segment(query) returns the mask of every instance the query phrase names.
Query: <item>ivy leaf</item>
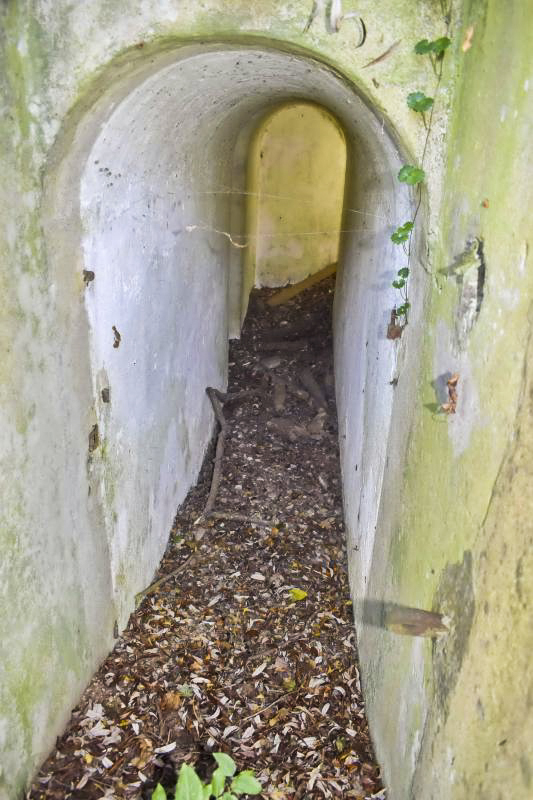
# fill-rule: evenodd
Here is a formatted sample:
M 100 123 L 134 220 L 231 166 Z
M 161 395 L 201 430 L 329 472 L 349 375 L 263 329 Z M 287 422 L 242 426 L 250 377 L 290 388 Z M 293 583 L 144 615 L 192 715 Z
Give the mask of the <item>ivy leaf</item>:
M 404 279 L 400 279 L 392 282 L 392 286 L 397 289 L 400 289 L 404 287 L 406 283 Z
M 151 796 L 151 800 L 167 800 L 166 792 L 161 784 L 158 783 L 156 787 Z
M 221 752 L 215 752 L 213 756 L 218 766 L 224 775 L 224 776 L 231 777 L 235 774 L 236 769 L 236 765 L 234 761 L 230 756 L 225 753 Z
M 246 770 L 239 773 L 233 780 L 231 784 L 231 790 L 232 792 L 256 795 L 262 791 L 262 787 L 258 780 L 254 776 L 252 770 Z
M 179 774 L 175 796 L 175 800 L 204 800 L 204 793 L 202 784 L 195 770 L 187 764 L 182 764 Z
M 289 592 L 292 600 L 296 602 L 299 601 L 304 600 L 307 596 L 307 592 L 303 590 L 297 588 L 293 588 L 289 590 Z
M 423 55 L 432 52 L 432 43 L 427 39 L 423 39 L 416 43 L 413 51 L 417 54 Z
M 406 278 L 408 277 L 410 272 L 408 268 L 406 267 L 399 269 L 397 275 L 402 278 Z
M 222 795 L 221 800 L 237 800 L 237 796 L 229 792 L 227 792 Z
M 416 112 L 420 112 L 422 113 L 430 109 L 433 104 L 433 98 L 427 96 L 421 91 L 417 91 L 409 94 L 407 97 L 407 106 Z
M 400 226 L 395 230 L 391 236 L 391 240 L 396 244 L 401 244 L 407 241 L 409 237 L 409 232 L 414 228 L 414 222 L 409 221 Z
M 409 237 L 408 234 L 398 230 L 391 235 L 391 240 L 396 244 L 401 244 L 407 241 Z
M 408 310 L 410 307 L 410 303 L 406 301 L 406 302 L 397 308 L 396 311 L 397 316 L 401 316 L 406 315 Z
M 431 42 L 431 49 L 438 57 L 442 57 L 442 56 L 451 43 L 451 40 L 447 37 L 441 37 Z
M 438 57 L 442 57 L 444 51 L 448 48 L 452 41 L 447 37 L 441 37 L 432 41 L 424 39 L 417 42 L 414 48 L 414 52 L 419 55 L 434 54 Z
M 400 170 L 398 174 L 398 180 L 409 185 L 415 185 L 423 181 L 425 177 L 425 173 L 423 169 L 410 165 L 404 165 Z

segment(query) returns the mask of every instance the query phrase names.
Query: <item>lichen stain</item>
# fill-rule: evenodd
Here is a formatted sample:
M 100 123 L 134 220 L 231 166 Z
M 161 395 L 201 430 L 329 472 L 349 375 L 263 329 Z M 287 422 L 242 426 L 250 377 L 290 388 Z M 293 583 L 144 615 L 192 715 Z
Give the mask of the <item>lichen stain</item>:
M 466 549 L 461 562 L 447 565 L 442 573 L 435 596 L 434 607 L 452 619 L 451 630 L 445 641 L 434 641 L 433 650 L 434 688 L 438 706 L 447 715 L 449 708 L 449 699 L 456 683 L 467 648 L 475 611 L 475 600 L 473 588 L 472 565 L 472 552 Z

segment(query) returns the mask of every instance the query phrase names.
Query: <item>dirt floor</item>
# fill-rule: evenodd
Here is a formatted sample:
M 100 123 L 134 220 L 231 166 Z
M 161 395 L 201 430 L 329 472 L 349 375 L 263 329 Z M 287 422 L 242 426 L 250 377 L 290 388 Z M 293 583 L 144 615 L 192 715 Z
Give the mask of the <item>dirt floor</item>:
M 242 339 L 231 344 L 228 400 L 214 399 L 227 422 L 221 481 L 214 503 L 215 516 L 203 517 L 213 472 L 213 447 L 208 455 L 199 482 L 178 512 L 157 578 L 175 574 L 145 595 L 122 637 L 85 692 L 55 750 L 43 766 L 26 798 L 149 798 L 158 780 L 171 791 L 181 762 L 192 763 L 206 779 L 214 767 L 211 751 L 229 752 L 241 769 L 254 769 L 265 790 L 261 796 L 275 800 L 310 798 L 385 798 L 373 755 L 361 695 L 344 545 L 331 344 L 331 308 L 334 284 L 331 278 L 285 304 L 270 308 L 265 301 L 274 293 L 268 289 L 254 293 Z

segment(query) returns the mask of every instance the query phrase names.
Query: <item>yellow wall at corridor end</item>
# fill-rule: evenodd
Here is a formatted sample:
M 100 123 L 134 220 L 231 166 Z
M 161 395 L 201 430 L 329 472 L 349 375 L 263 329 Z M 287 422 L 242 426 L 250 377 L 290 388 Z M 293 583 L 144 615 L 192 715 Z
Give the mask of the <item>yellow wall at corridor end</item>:
M 343 205 L 346 164 L 346 144 L 343 132 L 333 115 L 312 104 L 295 103 L 278 108 L 259 125 L 250 152 L 248 186 L 249 190 L 248 227 L 251 245 L 245 258 L 248 262 L 245 271 L 256 286 L 277 286 L 298 282 L 337 260 Z

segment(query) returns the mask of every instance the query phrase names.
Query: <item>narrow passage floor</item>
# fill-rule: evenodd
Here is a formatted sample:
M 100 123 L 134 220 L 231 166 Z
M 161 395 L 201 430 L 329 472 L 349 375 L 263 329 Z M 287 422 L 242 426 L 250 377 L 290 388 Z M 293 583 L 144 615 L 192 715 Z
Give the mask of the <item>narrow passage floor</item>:
M 222 479 L 215 499 L 214 516 L 202 517 L 212 478 L 213 450 L 208 454 L 200 479 L 177 514 L 158 577 L 173 575 L 145 595 L 115 648 L 89 685 L 66 730 L 26 796 L 33 800 L 55 798 L 149 798 L 157 782 L 172 791 L 180 763 L 186 760 L 206 779 L 215 766 L 210 751 L 226 751 L 241 769 L 254 769 L 265 790 L 261 797 L 283 800 L 385 797 L 369 738 L 360 688 L 344 543 L 331 342 L 331 311 L 334 283 L 330 278 L 279 307 L 266 304 L 273 290 L 254 292 L 242 339 L 231 344 L 228 398 L 222 406 L 228 427 L 222 463 Z

